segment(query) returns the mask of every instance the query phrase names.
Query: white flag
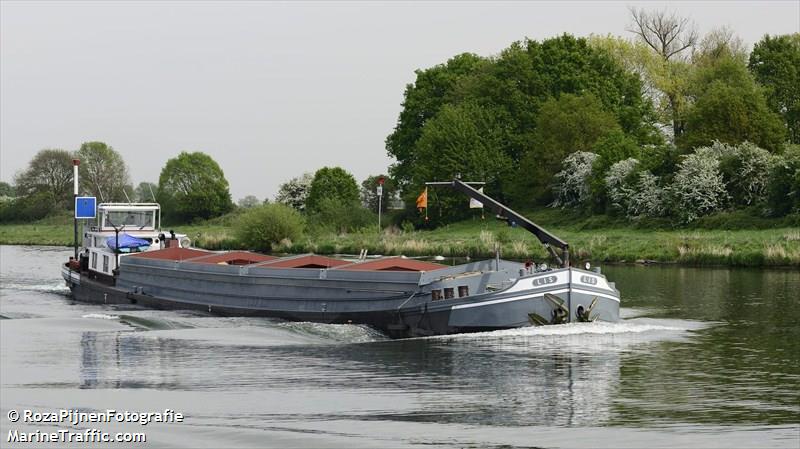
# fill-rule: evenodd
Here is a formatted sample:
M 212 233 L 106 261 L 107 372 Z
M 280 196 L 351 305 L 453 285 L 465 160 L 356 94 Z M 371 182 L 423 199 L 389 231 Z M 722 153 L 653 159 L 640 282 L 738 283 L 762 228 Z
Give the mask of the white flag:
M 477 208 L 483 208 L 483 204 L 479 201 L 473 198 L 470 198 L 469 207 L 470 208 L 472 209 Z M 483 193 L 483 187 L 477 190 L 482 193 Z

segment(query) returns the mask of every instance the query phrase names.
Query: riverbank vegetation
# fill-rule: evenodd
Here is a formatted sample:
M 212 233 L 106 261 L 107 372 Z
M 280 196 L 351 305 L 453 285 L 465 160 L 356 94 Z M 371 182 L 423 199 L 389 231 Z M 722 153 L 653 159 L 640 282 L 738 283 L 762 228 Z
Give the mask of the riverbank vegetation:
M 787 266 L 800 267 L 800 225 L 789 219 L 767 219 L 744 212 L 722 213 L 704 217 L 688 227 L 675 228 L 665 220 L 633 225 L 623 219 L 606 216 L 586 216 L 573 212 L 544 208 L 524 214 L 570 243 L 574 260 L 617 263 L 677 263 L 691 265 L 764 266 Z M 283 237 L 270 244 L 269 250 L 276 253 L 358 254 L 363 248 L 373 255 L 389 255 L 491 258 L 498 246 L 502 257 L 546 261 L 545 249 L 529 233 L 488 216 L 483 220 L 477 211 L 475 217 L 430 229 L 389 226 L 377 232 L 377 223 L 348 232 L 337 232 L 329 228 L 307 228 L 294 239 Z M 248 220 L 244 210 L 213 219 L 175 227 L 179 231 L 187 234 L 198 247 L 215 250 L 250 249 L 268 249 L 251 241 L 244 242 L 237 232 L 238 226 Z M 72 220 L 67 214 L 30 224 L 0 225 L 0 244 L 38 244 L 67 246 L 72 244 Z M 298 227 L 297 215 L 292 214 L 292 220 Z M 252 231 L 257 227 L 248 225 L 245 229 Z
M 624 261 L 648 260 L 702 264 L 759 265 L 800 265 L 800 86 L 800 35 L 765 36 L 750 49 L 728 28 L 718 28 L 701 37 L 691 22 L 669 11 L 631 10 L 631 36 L 564 36 L 515 42 L 496 55 L 459 54 L 431 68 L 417 70 L 414 82 L 406 86 L 397 125 L 386 138 L 385 149 L 395 162 L 383 173 L 368 177 L 361 184 L 343 167 L 327 167 L 286 180 L 271 202 L 248 195 L 234 205 L 223 169 L 203 152 L 183 152 L 167 161 L 156 183 L 142 182 L 133 188 L 123 157 L 104 142 L 86 142 L 75 151 L 43 149 L 15 179 L 14 185 L 0 183 L 0 241 L 7 243 L 70 243 L 71 227 L 54 223 L 71 207 L 71 159 L 81 159 L 81 191 L 105 201 L 157 201 L 163 205 L 165 225 L 189 234 L 198 246 L 214 249 L 242 248 L 282 252 L 353 253 L 460 256 L 491 257 L 498 244 L 505 257 L 544 259 L 543 248 L 520 230 L 486 218 L 462 196 L 445 188 L 425 190 L 425 182 L 456 179 L 484 182 L 485 193 L 521 211 L 571 243 L 572 254 L 581 260 Z M 376 217 L 379 206 L 384 217 L 379 231 Z

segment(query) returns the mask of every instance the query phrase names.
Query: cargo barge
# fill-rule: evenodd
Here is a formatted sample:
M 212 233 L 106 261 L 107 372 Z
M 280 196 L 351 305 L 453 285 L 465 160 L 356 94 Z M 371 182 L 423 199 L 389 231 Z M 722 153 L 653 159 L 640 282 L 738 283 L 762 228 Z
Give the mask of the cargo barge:
M 357 260 L 346 260 L 311 254 L 278 257 L 246 251 L 213 252 L 192 248 L 188 236 L 160 230 L 160 206 L 154 203 L 124 204 L 99 204 L 94 225 L 84 229 L 82 249 L 62 267 L 62 275 L 76 300 L 102 304 L 121 304 L 160 309 L 189 309 L 230 316 L 263 316 L 299 321 L 369 325 L 397 338 L 484 331 L 520 327 L 600 320 L 614 322 L 619 320 L 620 291 L 597 270 L 570 267 L 568 245 L 542 228 L 464 182 L 455 180 L 444 184 L 463 192 L 481 202 L 511 224 L 529 230 L 547 247 L 556 263 L 556 267 L 504 260 L 499 257 L 452 266 L 401 257 L 361 258 Z

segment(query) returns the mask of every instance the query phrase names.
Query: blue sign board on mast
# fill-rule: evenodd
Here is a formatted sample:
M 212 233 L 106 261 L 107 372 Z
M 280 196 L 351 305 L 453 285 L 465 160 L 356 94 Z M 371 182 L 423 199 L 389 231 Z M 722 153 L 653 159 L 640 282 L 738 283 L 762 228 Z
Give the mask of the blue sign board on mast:
M 96 217 L 96 197 L 75 197 L 75 219 L 92 219 Z

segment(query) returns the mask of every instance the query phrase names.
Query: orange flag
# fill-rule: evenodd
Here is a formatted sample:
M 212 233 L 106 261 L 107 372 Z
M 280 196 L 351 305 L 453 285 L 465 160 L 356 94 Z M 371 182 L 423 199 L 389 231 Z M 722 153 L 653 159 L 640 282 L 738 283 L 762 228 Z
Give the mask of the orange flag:
M 419 209 L 427 208 L 428 206 L 428 193 L 427 186 L 424 191 L 419 195 L 416 201 L 416 207 Z

